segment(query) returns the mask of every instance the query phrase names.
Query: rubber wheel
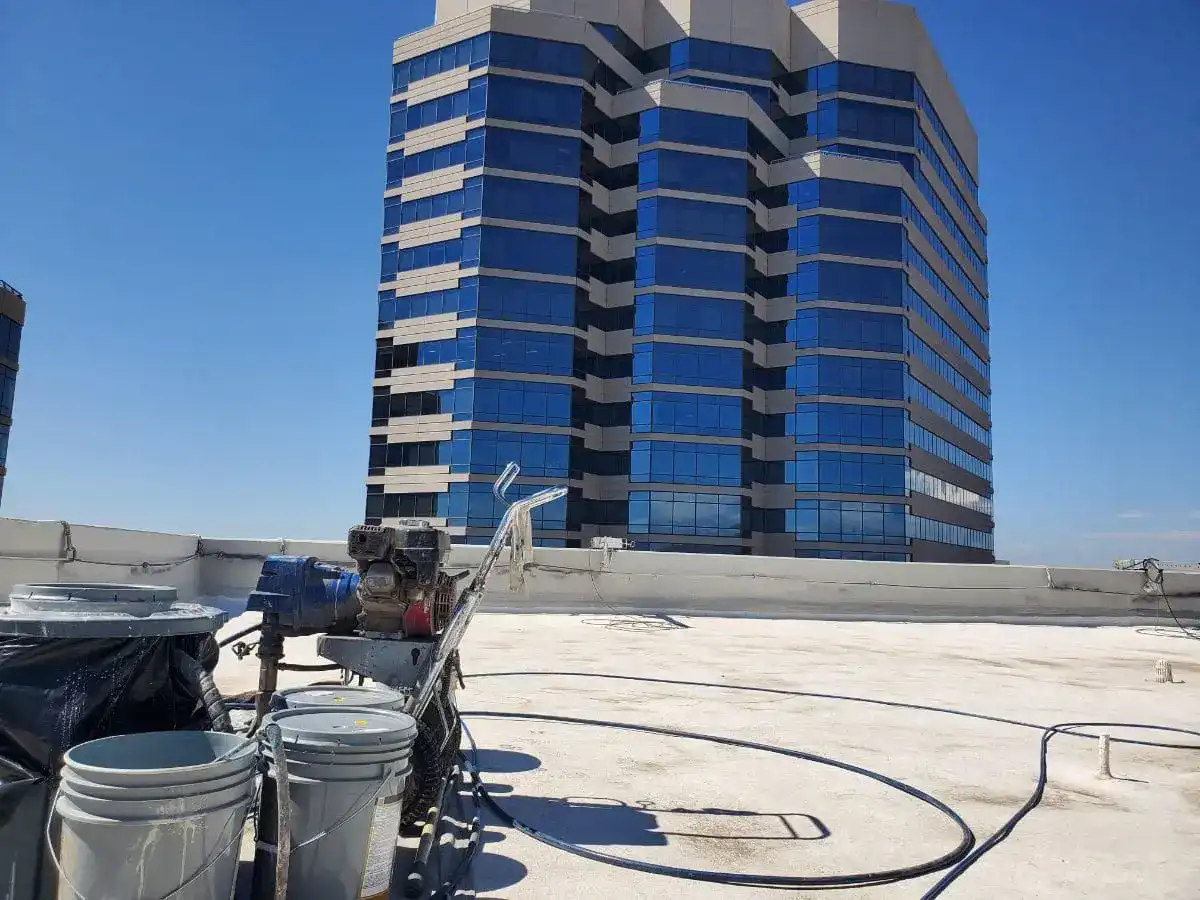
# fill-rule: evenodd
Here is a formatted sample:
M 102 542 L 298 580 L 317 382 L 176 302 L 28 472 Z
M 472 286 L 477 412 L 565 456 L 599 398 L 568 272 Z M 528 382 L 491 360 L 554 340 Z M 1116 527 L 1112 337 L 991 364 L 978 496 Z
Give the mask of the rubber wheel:
M 442 731 L 441 721 L 434 709 L 431 723 L 428 715 L 422 720 L 413 748 L 411 760 L 412 771 L 406 782 L 403 797 L 401 827 L 407 828 L 419 821 L 423 821 L 431 805 L 436 802 L 444 780 L 456 762 L 462 734 L 461 722 L 455 721 L 444 750 L 439 754 Z

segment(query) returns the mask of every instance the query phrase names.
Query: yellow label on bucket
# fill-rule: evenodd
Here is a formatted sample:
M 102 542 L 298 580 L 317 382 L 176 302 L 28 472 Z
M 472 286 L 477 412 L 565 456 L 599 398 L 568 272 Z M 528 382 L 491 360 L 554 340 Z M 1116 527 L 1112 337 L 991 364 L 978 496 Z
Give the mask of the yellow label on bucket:
M 369 723 L 365 720 L 356 720 L 354 723 L 355 726 L 366 727 Z

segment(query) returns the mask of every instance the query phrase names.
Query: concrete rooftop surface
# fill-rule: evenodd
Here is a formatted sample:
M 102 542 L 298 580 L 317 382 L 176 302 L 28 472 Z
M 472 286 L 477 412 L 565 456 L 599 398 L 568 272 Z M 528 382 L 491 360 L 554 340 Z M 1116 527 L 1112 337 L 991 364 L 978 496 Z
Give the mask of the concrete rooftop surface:
M 960 814 L 982 842 L 1020 808 L 1036 786 L 1041 730 L 949 712 L 1013 719 L 1042 726 L 1074 721 L 1136 722 L 1196 729 L 1200 724 L 1200 644 L 1174 627 L 1078 627 L 987 624 L 929 624 L 639 616 L 483 614 L 472 623 L 462 653 L 467 688 L 458 693 L 490 792 L 514 817 L 548 834 L 602 852 L 670 866 L 777 875 L 824 876 L 906 867 L 954 850 L 961 834 L 944 814 L 886 785 L 828 765 L 704 740 L 706 734 L 804 751 L 876 771 L 930 794 Z M 1098 740 L 1064 735 L 1050 742 L 1048 786 L 1043 801 L 1007 838 L 945 891 L 950 898 L 1200 898 L 1200 752 L 1112 743 L 1112 780 L 1098 777 Z M 630 871 L 565 853 L 501 825 L 485 810 L 485 844 L 463 896 L 495 898 L 650 898 L 829 897 L 828 891 L 784 891 L 701 883 Z M 236 660 L 227 651 L 216 674 L 226 695 L 255 688 L 257 659 Z M 842 897 L 918 898 L 939 879 L 931 875 L 902 883 L 840 891 Z M 1186 736 L 1111 728 L 1113 737 L 1197 744 Z M 313 639 L 288 640 L 287 662 L 317 662 Z M 600 720 L 611 727 L 541 719 L 495 718 L 494 713 Z M 694 732 L 696 737 L 665 736 L 621 728 L 622 723 Z M 1176 683 L 1155 682 L 1155 662 L 1171 660 Z M 320 676 L 281 672 L 283 686 L 318 680 Z M 886 706 L 866 699 L 945 708 L 945 712 Z M 245 616 L 227 626 L 227 632 L 254 620 Z

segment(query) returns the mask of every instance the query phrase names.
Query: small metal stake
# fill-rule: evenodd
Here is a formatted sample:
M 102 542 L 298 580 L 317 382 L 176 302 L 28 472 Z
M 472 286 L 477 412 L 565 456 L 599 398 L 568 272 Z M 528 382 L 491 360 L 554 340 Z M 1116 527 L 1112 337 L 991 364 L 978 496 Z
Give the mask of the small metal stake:
M 1155 663 L 1155 681 L 1158 683 L 1174 683 L 1172 666 L 1169 660 L 1161 659 Z
M 1099 766 L 1098 777 L 1102 779 L 1109 779 L 1113 778 L 1110 766 L 1110 734 L 1104 733 L 1099 735 Z

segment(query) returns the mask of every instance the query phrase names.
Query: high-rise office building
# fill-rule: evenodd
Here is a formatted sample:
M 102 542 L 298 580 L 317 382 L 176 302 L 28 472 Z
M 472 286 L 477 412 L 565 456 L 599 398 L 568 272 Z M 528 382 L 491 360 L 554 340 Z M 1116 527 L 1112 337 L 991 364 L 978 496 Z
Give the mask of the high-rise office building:
M 26 305 L 21 293 L 4 281 L 0 281 L 0 501 L 2 498 L 5 478 L 7 474 L 7 453 L 12 420 L 14 398 L 22 329 L 24 325 Z
M 593 535 L 626 536 L 645 549 L 881 560 L 992 561 L 992 530 L 986 225 L 977 201 L 977 137 L 913 7 L 877 0 L 565 0 L 438 0 L 435 24 L 395 42 L 367 507 L 373 523 L 419 516 L 442 521 L 461 541 L 485 541 L 503 509 L 490 484 L 509 459 L 523 467 L 514 494 L 565 481 L 569 496 L 535 514 L 536 539 L 546 545 L 585 546 Z

